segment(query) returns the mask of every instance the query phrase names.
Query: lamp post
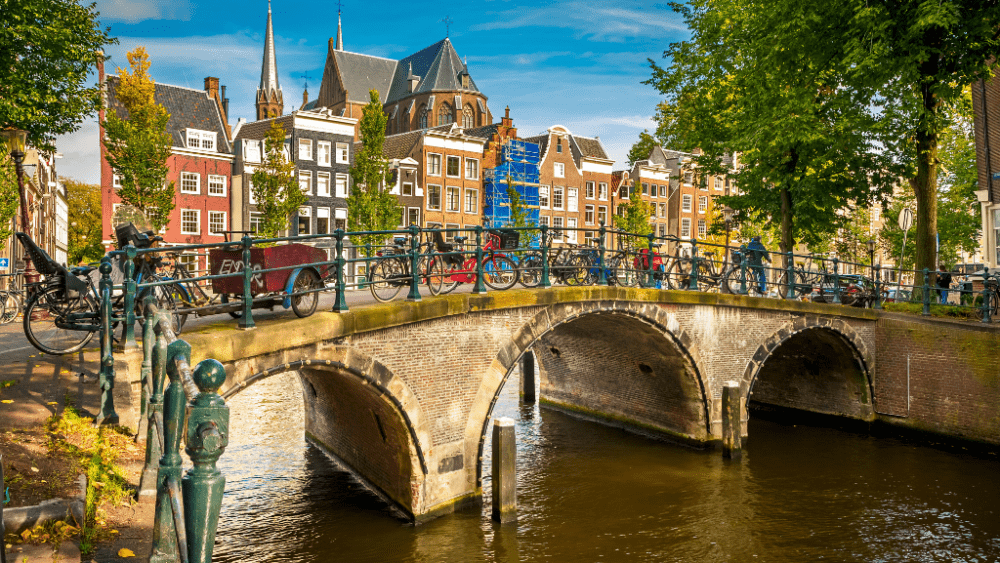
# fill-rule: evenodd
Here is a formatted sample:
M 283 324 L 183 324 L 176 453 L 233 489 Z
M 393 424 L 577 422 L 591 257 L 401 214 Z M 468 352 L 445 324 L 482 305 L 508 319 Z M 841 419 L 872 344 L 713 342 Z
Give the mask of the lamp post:
M 21 211 L 21 230 L 30 236 L 30 228 L 29 213 L 23 179 L 23 162 L 28 132 L 14 128 L 8 128 L 0 131 L 0 134 L 15 164 Z M 30 259 L 25 252 L 25 269 L 24 274 L 26 283 L 34 283 L 38 280 Z
M 870 261 L 870 265 L 872 269 L 872 276 L 874 279 L 874 266 L 875 268 L 874 254 L 876 242 L 874 239 L 869 239 L 867 242 L 869 253 Z
M 734 210 L 728 206 L 725 206 L 722 210 L 726 231 L 726 235 L 724 265 L 728 265 L 728 262 L 730 255 L 729 245 L 730 241 L 730 229 L 734 214 Z

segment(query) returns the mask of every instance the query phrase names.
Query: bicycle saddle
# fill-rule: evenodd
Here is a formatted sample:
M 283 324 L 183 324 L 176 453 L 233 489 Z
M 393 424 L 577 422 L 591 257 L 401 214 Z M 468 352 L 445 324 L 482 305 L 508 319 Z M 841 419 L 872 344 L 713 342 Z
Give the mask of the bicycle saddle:
M 70 269 L 70 273 L 76 276 L 82 276 L 87 275 L 91 272 L 97 269 L 96 267 L 92 266 L 80 266 L 78 267 L 74 267 Z
M 715 254 L 715 252 L 711 252 L 712 251 L 708 252 L 704 252 L 703 254 L 706 256 L 714 256 Z
M 460 244 L 464 242 L 468 239 L 468 237 L 462 236 L 457 236 L 452 239 L 456 242 Z

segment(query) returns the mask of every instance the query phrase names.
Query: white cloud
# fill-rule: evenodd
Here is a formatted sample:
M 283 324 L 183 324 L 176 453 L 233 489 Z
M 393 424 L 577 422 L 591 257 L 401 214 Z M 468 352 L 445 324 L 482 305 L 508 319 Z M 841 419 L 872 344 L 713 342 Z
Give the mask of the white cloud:
M 190 21 L 192 14 L 192 4 L 187 0 L 99 0 L 97 6 L 103 20 L 120 21 L 131 24 L 149 20 L 171 20 Z
M 87 183 L 100 184 L 100 152 L 98 142 L 99 128 L 95 117 L 84 122 L 77 132 L 66 135 L 59 136 L 56 141 L 57 152 L 64 156 L 56 161 L 56 169 L 59 176 L 63 178 L 71 178 Z
M 661 9 L 633 9 L 592 1 L 581 0 L 531 9 L 521 8 L 495 13 L 495 20 L 471 26 L 474 31 L 521 28 L 530 26 L 568 28 L 574 30 L 579 38 L 588 38 L 595 41 L 622 42 L 629 38 L 640 37 L 650 37 L 659 38 L 666 34 L 686 33 L 687 29 L 679 17 L 671 12 Z

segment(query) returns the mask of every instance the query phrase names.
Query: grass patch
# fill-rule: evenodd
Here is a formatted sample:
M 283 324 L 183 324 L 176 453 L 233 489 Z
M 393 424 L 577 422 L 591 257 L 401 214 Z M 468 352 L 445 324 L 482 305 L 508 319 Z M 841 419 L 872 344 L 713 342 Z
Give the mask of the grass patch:
M 932 317 L 959 319 L 966 320 L 973 320 L 977 321 L 981 319 L 981 310 L 969 307 L 949 305 L 931 304 L 929 309 Z M 894 312 L 922 315 L 923 309 L 923 303 L 883 303 L 884 310 Z

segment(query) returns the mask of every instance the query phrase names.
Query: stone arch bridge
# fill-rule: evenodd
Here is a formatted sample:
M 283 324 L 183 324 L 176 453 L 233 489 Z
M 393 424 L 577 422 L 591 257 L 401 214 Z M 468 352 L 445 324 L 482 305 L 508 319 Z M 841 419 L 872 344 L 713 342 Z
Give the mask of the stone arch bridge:
M 884 352 L 895 330 L 906 335 L 910 323 L 938 333 L 941 328 L 878 311 L 809 303 L 715 294 L 606 287 L 581 287 L 448 296 L 360 308 L 344 313 L 318 313 L 306 319 L 283 319 L 262 323 L 252 331 L 235 331 L 217 324 L 183 336 L 192 346 L 192 359 L 214 358 L 226 365 L 227 379 L 220 393 L 232 394 L 270 375 L 297 369 L 302 378 L 307 432 L 311 439 L 334 454 L 417 522 L 481 499 L 481 457 L 492 408 L 504 384 L 524 353 L 533 351 L 538 366 L 541 400 L 549 405 L 706 446 L 721 440 L 721 392 L 725 382 L 739 382 L 744 400 L 867 421 L 879 419 L 908 422 L 913 410 L 898 351 Z M 921 424 L 933 430 L 936 419 L 989 441 L 1000 427 L 994 412 L 989 428 L 971 430 L 932 405 Z M 139 373 L 136 355 L 118 365 L 130 374 Z M 986 332 L 987 341 L 997 348 L 996 332 Z

